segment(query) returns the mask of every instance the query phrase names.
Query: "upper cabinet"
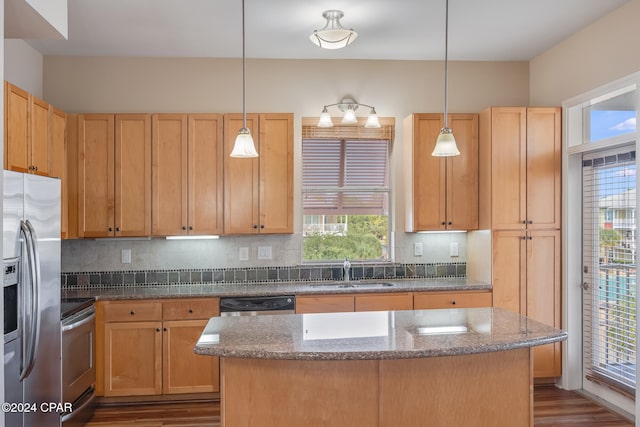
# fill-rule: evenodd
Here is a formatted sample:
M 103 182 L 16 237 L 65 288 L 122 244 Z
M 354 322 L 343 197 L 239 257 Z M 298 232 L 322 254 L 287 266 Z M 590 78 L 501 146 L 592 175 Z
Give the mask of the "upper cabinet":
M 480 116 L 480 162 L 483 166 L 480 178 L 480 228 L 503 229 L 556 229 L 560 227 L 561 189 L 561 109 L 556 108 L 493 107 L 483 111 Z
M 232 150 L 238 130 L 243 126 L 242 114 L 224 114 L 224 234 L 293 233 L 293 113 L 272 113 L 270 114 L 247 114 L 247 126 L 250 130 L 259 154 L 259 158 L 233 158 L 229 156 Z
M 153 185 L 152 234 L 156 236 L 223 234 L 222 152 L 223 148 L 223 120 L 220 114 L 157 114 L 152 116 L 153 130 Z
M 151 117 L 147 114 L 88 114 L 79 116 L 78 122 L 78 237 L 149 236 L 151 232 Z
M 413 114 L 404 119 L 405 180 L 408 190 L 406 212 L 405 230 L 409 232 L 448 230 L 472 230 L 478 228 L 478 114 L 449 114 L 448 125 L 453 131 L 461 155 L 452 157 L 435 157 L 431 155 L 438 135 L 444 124 L 444 114 L 430 114 Z
M 64 157 L 54 150 L 60 149 L 59 144 L 54 147 L 59 141 L 53 141 L 59 134 L 61 124 L 64 133 L 64 118 L 61 123 L 59 119 L 65 115 L 46 102 L 5 81 L 5 132 L 4 155 L 4 169 L 55 177 L 62 178 L 61 172 L 65 165 L 59 163 Z

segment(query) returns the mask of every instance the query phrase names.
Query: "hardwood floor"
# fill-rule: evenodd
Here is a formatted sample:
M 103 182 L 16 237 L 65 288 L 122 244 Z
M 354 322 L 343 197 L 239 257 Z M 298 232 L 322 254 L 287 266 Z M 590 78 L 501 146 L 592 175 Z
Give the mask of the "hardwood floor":
M 199 402 L 195 403 L 171 403 L 107 406 L 97 407 L 93 417 L 85 427 L 214 427 L 220 427 L 220 407 L 218 402 Z M 573 391 L 560 390 L 552 386 L 536 386 L 534 394 L 534 426 L 555 427 L 569 426 L 576 427 L 633 427 L 634 424 Z

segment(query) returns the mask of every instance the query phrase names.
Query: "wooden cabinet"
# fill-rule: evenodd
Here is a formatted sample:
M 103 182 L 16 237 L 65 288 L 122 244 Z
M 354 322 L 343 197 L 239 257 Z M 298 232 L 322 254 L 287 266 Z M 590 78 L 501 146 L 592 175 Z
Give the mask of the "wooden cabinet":
M 146 114 L 90 114 L 78 116 L 78 237 L 118 237 L 148 236 L 151 232 L 151 117 Z
M 253 137 L 259 157 L 250 159 L 229 157 L 238 131 L 243 125 L 241 114 L 224 114 L 224 234 L 231 234 L 288 234 L 293 233 L 293 114 L 287 113 L 273 114 L 247 114 L 247 125 Z
M 546 324 L 561 328 L 561 250 L 559 230 L 513 230 L 503 231 L 493 231 L 493 306 L 509 309 Z M 535 378 L 554 377 L 561 375 L 561 346 L 557 343 L 534 348 L 534 374 Z
M 405 228 L 408 232 L 442 230 L 472 230 L 478 228 L 478 114 L 449 114 L 448 123 L 453 130 L 461 155 L 452 157 L 435 157 L 431 155 L 438 135 L 444 124 L 443 114 L 412 114 L 404 120 L 405 145 L 405 180 L 408 190 Z
M 58 138 L 60 130 L 60 117 L 64 118 L 64 113 L 56 109 L 45 101 L 5 81 L 4 85 L 5 91 L 5 124 L 4 169 L 55 177 L 62 178 L 60 174 L 62 166 L 58 163 L 64 155 L 64 146 L 60 146 Z M 64 133 L 64 119 L 62 129 Z
M 392 293 L 378 293 L 318 295 L 305 295 L 296 297 L 296 313 L 319 313 L 342 312 L 365 311 L 406 310 L 413 310 L 413 297 L 411 292 L 394 292 Z
M 61 179 L 61 236 L 63 239 L 68 237 L 68 185 L 66 173 L 67 164 L 66 135 L 67 137 L 66 126 L 66 112 L 51 106 L 51 150 L 50 175 Z
M 483 111 L 480 116 L 480 162 L 483 166 L 480 177 L 480 228 L 503 229 L 560 229 L 561 195 L 561 109 L 556 108 L 493 107 Z
M 431 309 L 454 308 L 467 308 L 492 307 L 492 295 L 490 291 L 461 291 L 457 292 L 441 291 L 435 291 L 433 292 L 421 292 L 413 294 L 413 303 L 414 309 Z
M 106 396 L 146 396 L 211 392 L 219 392 L 219 360 L 215 357 L 196 355 L 193 351 L 196 342 L 210 317 L 219 315 L 219 300 L 215 298 L 187 298 L 159 302 L 151 301 L 103 301 L 98 304 L 98 332 L 97 349 L 98 394 Z
M 222 115 L 214 114 L 157 114 L 152 116 L 153 130 L 153 185 L 152 234 L 156 236 L 183 235 L 218 235 L 223 233 L 223 122 Z

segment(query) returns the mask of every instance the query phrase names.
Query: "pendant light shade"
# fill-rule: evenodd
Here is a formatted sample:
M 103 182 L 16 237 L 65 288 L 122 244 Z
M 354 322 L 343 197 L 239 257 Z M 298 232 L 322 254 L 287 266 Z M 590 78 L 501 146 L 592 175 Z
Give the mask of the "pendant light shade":
M 443 157 L 460 155 L 460 151 L 458 150 L 454 136 L 451 129 L 448 126 L 448 4 L 448 0 L 446 0 L 445 17 L 445 93 L 444 116 L 444 126 L 437 137 L 436 144 L 432 153 L 432 156 L 438 156 Z
M 325 106 L 320 116 L 320 118 L 317 126 L 322 128 L 326 128 L 333 127 L 333 123 L 330 114 Z
M 312 42 L 318 46 L 325 49 L 338 49 L 346 47 L 356 39 L 357 33 L 352 29 L 346 29 L 341 25 L 340 20 L 345 14 L 339 10 L 328 10 L 323 12 L 322 16 L 327 20 L 325 27 L 320 30 L 315 30 L 309 37 Z
M 242 91 L 243 95 L 243 126 L 239 131 L 237 136 L 230 156 L 238 158 L 254 158 L 258 156 L 250 131 L 247 127 L 246 118 L 246 66 L 245 43 L 245 13 L 244 0 L 242 0 L 242 77 L 243 87 Z
M 381 126 L 376 112 L 374 108 L 372 108 L 370 113 L 367 119 L 367 121 L 365 125 L 365 128 L 380 128 Z

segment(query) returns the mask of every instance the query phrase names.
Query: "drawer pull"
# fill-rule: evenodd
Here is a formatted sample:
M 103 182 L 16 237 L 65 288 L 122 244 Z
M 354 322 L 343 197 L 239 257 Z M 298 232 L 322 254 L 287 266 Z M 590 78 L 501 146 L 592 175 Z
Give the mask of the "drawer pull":
M 188 309 L 189 314 L 192 314 L 193 313 L 193 309 L 189 308 L 191 309 Z
M 456 301 L 454 299 L 452 302 L 452 305 L 456 305 Z
M 131 310 L 130 313 L 131 315 L 135 315 L 135 311 L 133 310 Z

